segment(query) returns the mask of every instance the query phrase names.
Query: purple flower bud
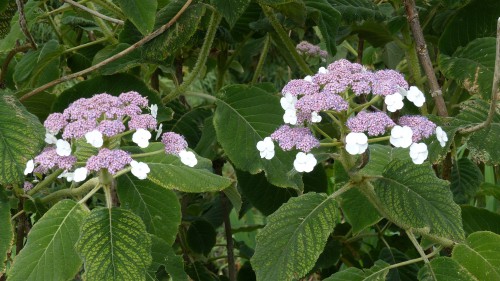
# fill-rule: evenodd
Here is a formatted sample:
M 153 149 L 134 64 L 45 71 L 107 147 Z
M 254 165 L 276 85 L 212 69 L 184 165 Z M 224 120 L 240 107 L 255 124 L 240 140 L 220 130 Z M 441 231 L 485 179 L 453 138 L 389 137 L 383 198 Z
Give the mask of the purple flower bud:
M 62 113 L 51 113 L 47 118 L 44 123 L 44 127 L 48 129 L 50 132 L 54 133 L 58 132 L 64 128 L 68 123 L 68 122 L 65 117 Z
M 24 191 L 27 192 L 33 188 L 33 184 L 31 182 L 25 181 L 23 187 Z
M 336 94 L 325 91 L 320 92 L 300 98 L 297 102 L 295 106 L 297 110 L 302 112 L 306 118 L 310 119 L 312 112 L 319 112 L 327 110 L 343 111 L 348 109 L 348 104 L 343 98 Z
M 402 75 L 398 72 L 394 70 L 380 70 L 374 73 L 373 89 L 372 90 L 374 95 L 380 95 L 384 96 L 391 95 L 399 91 L 399 87 L 400 88 L 408 89 L 408 84 Z
M 272 139 L 278 142 L 278 145 L 285 151 L 291 150 L 294 147 L 304 152 L 309 152 L 313 147 L 318 147 L 320 143 L 314 136 L 308 128 L 300 127 L 295 127 L 293 128 L 287 125 L 283 125 L 275 131 L 271 136 Z
M 124 103 L 128 105 L 135 105 L 141 107 L 147 107 L 148 105 L 148 99 L 142 96 L 138 93 L 134 91 L 130 91 L 130 92 L 123 93 L 119 95 L 119 99 Z
M 104 120 L 102 121 L 101 121 L 97 128 L 97 130 L 107 137 L 110 137 L 116 135 L 125 131 L 125 126 L 121 121 L 117 120 Z
M 184 137 L 176 133 L 172 132 L 167 132 L 162 135 L 162 137 L 161 141 L 165 146 L 165 153 L 167 154 L 171 154 L 178 155 L 180 151 L 185 150 L 188 146 L 188 144 L 184 138 Z
M 418 142 L 423 139 L 427 138 L 434 134 L 437 125 L 423 116 L 402 116 L 398 122 L 400 126 L 407 126 L 411 128 L 413 132 L 412 139 L 414 143 Z
M 52 146 L 53 147 L 46 147 L 42 152 L 42 153 L 34 158 L 34 162 L 37 167 L 35 167 L 34 172 L 39 173 L 46 174 L 50 169 L 57 168 L 67 170 L 71 169 L 78 159 L 74 156 L 59 156 L 56 151 L 56 148 Z
M 132 116 L 131 120 L 128 122 L 128 126 L 130 130 L 145 129 L 155 129 L 157 125 L 157 123 L 156 118 L 149 114 L 142 114 L 140 115 Z
M 384 134 L 388 128 L 395 126 L 395 124 L 392 120 L 386 113 L 382 112 L 371 112 L 361 111 L 356 116 L 348 119 L 346 124 L 351 132 L 360 133 L 367 131 L 369 136 L 375 136 Z
M 98 155 L 91 156 L 88 160 L 86 165 L 86 169 L 90 172 L 91 171 L 98 171 L 101 169 L 107 169 L 110 174 L 115 174 L 119 171 L 123 169 L 126 165 L 130 163 L 132 160 L 131 156 L 127 152 L 118 149 L 112 150 L 104 148 L 99 151 Z
M 282 90 L 283 97 L 286 93 L 289 93 L 294 96 L 303 95 L 311 95 L 316 93 L 320 91 L 320 87 L 314 83 L 306 81 L 307 80 L 301 79 L 295 79 L 290 81 L 286 84 Z
M 93 131 L 96 127 L 97 123 L 96 120 L 92 119 L 81 119 L 70 123 L 65 126 L 67 127 L 65 127 L 62 135 L 63 139 L 77 138 L 81 138 L 82 137 L 87 133 Z

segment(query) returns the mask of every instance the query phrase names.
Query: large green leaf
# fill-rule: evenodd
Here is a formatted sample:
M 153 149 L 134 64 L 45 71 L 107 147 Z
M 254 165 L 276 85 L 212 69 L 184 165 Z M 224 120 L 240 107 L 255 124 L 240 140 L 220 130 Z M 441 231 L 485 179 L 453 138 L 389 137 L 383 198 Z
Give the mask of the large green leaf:
M 382 175 L 382 177 L 373 182 L 375 188 L 374 192 L 379 199 L 389 219 L 405 229 L 411 229 L 416 232 L 434 239 L 447 245 L 464 240 L 464 234 L 460 213 L 460 208 L 453 200 L 447 182 L 436 177 L 431 167 L 426 165 L 416 165 L 409 161 L 396 160 L 389 163 Z M 365 189 L 364 192 L 371 192 Z
M 439 40 L 439 48 L 442 53 L 450 55 L 453 54 L 458 47 L 463 47 L 476 38 L 487 37 L 494 37 L 496 34 L 496 25 L 498 17 L 500 13 L 500 7 L 497 0 L 473 0 L 472 2 L 459 10 L 451 19 L 448 23 Z
M 175 254 L 175 253 L 169 244 L 168 244 L 163 240 L 153 235 L 151 236 L 152 242 L 152 246 L 151 250 L 152 258 L 152 263 L 149 269 L 148 268 L 147 280 L 152 280 L 156 281 L 155 274 L 160 267 L 163 266 L 172 279 L 174 281 L 188 281 L 188 277 L 184 269 L 184 263 L 182 257 Z
M 257 87 L 238 85 L 232 85 L 221 89 L 220 98 L 216 101 L 217 107 L 214 117 L 214 124 L 218 140 L 225 152 L 236 168 L 256 174 L 264 170 L 270 183 L 280 187 L 303 188 L 301 174 L 291 172 L 294 156 L 289 152 L 284 152 L 277 146 L 275 150 L 277 155 L 271 160 L 262 159 L 256 147 L 257 142 L 267 137 L 277 129 L 283 122 L 282 117 L 283 111 L 279 103 L 278 98 Z
M 388 266 L 390 265 L 383 261 L 379 260 L 375 262 L 375 265 L 368 269 L 362 270 L 357 268 L 351 267 L 345 270 L 336 273 L 328 278 L 324 279 L 324 281 L 381 281 L 385 279 L 389 271 Z
M 117 192 L 121 203 L 121 207 L 127 208 L 131 210 L 137 215 L 141 217 L 145 225 L 148 232 L 166 241 L 170 247 L 175 240 L 181 220 L 180 205 L 176 194 L 172 191 L 164 188 L 150 181 L 144 180 L 140 180 L 130 174 L 126 174 L 118 178 L 118 183 Z
M 151 254 L 151 238 L 147 232 L 144 224 L 140 218 L 129 210 L 118 208 L 95 208 L 85 220 L 81 228 L 81 235 L 76 245 L 77 250 L 83 258 L 85 272 L 83 276 L 85 280 L 110 280 L 130 281 L 145 280 L 146 271 L 152 261 Z
M 239 18 L 245 11 L 251 1 L 249 0 L 214 0 L 212 2 L 215 7 L 224 17 L 231 27 L 233 27 Z
M 453 55 L 440 54 L 438 61 L 440 69 L 446 78 L 455 80 L 468 91 L 473 94 L 477 94 L 486 99 L 490 99 L 492 89 L 495 60 L 496 46 L 496 40 L 492 37 L 474 39 L 463 48 L 459 48 Z
M 0 163 L 0 184 L 21 183 L 24 177 L 24 170 L 27 162 L 35 156 L 43 147 L 45 130 L 39 120 L 25 109 L 17 100 L 14 96 L 9 95 L 0 90 Z
M 80 227 L 88 213 L 85 207 L 71 200 L 63 200 L 54 205 L 34 226 L 29 233 L 26 245 L 15 259 L 12 267 L 9 272 L 9 280 L 45 280 L 49 281 L 56 280 L 68 280 L 73 278 L 78 272 L 82 264 L 81 260 L 74 248 L 80 234 Z
M 467 158 L 462 158 L 455 162 L 452 169 L 451 180 L 451 190 L 454 196 L 454 201 L 459 204 L 463 204 L 468 203 L 471 198 L 475 197 L 477 191 L 483 180 L 483 176 L 478 166 L 473 162 Z
M 385 169 L 390 162 L 395 159 L 406 160 L 410 160 L 408 149 L 398 148 L 393 148 L 387 145 L 374 144 L 369 146 L 369 152 L 370 158 L 368 163 L 361 171 L 363 174 L 376 176 L 381 174 Z
M 199 219 L 192 222 L 190 225 L 186 235 L 186 241 L 189 247 L 193 252 L 201 254 L 208 255 L 214 246 L 215 246 L 217 233 L 213 225 L 209 222 L 203 219 Z
M 473 276 L 461 265 L 456 261 L 450 258 L 446 257 L 439 257 L 434 259 L 426 266 L 422 267 L 418 274 L 418 280 L 423 281 L 447 281 L 451 280 L 456 281 L 480 281 Z
M 96 71 L 104 75 L 110 75 L 121 72 L 124 72 L 131 68 L 136 66 L 140 64 L 140 60 L 141 56 L 140 52 L 136 49 L 130 53 L 116 60 L 109 63 Z M 104 48 L 97 52 L 93 59 L 92 64 L 94 65 L 103 61 L 121 52 L 130 47 L 130 45 L 126 43 L 120 43 L 115 45 L 111 45 Z
M 342 16 L 342 20 L 348 23 L 359 21 L 368 20 L 375 20 L 379 21 L 384 19 L 384 16 L 373 2 L 368 0 L 328 0 L 334 8 L 340 12 Z
M 465 205 L 461 206 L 462 212 L 462 218 L 464 230 L 466 234 L 470 234 L 474 232 L 481 231 L 490 231 L 500 235 L 500 214 L 489 211 L 485 209 Z
M 375 224 L 380 221 L 382 217 L 372 204 L 356 187 L 344 193 L 340 196 L 340 205 L 343 211 L 343 213 L 346 219 L 352 227 L 353 234 L 356 234 L 360 232 L 364 229 Z
M 145 59 L 158 60 L 163 60 L 168 56 L 176 52 L 186 44 L 196 31 L 201 20 L 205 12 L 205 6 L 202 4 L 191 4 L 172 26 L 163 33 L 144 45 L 142 54 Z M 186 2 L 182 0 L 174 0 L 159 11 L 156 17 L 155 29 L 165 24 L 177 14 L 177 13 Z
M 0 40 L 0 53 L 8 52 L 16 46 L 16 42 L 21 38 L 25 38 L 20 26 L 19 21 L 19 15 L 17 11 L 11 19 L 10 24 L 10 31 L 5 37 Z M 41 2 L 37 0 L 30 0 L 25 3 L 24 8 L 25 17 L 27 20 L 27 24 L 28 30 L 35 22 L 37 9 Z
M 258 280 L 280 280 L 284 281 L 297 279 L 303 276 L 313 268 L 329 237 L 338 221 L 337 205 L 334 199 L 323 194 L 307 193 L 299 197 L 292 198 L 273 214 L 268 217 L 268 223 L 257 236 L 255 253 L 251 260 L 254 269 Z
M 137 28 L 143 35 L 145 35 L 152 32 L 155 21 L 155 17 L 157 6 L 158 5 L 157 0 L 118 0 L 118 4 L 119 4 L 122 10 L 127 17 Z
M 6 270 L 5 263 L 8 257 L 7 255 L 12 245 L 14 236 L 13 229 L 11 222 L 10 206 L 8 198 L 1 189 L 0 192 L 0 229 L 3 229 L 0 232 L 0 275 Z
M 333 56 L 336 54 L 336 41 L 337 31 L 340 24 L 341 18 L 341 13 L 337 10 L 326 0 L 305 0 L 306 7 L 308 11 L 308 17 L 312 18 L 316 23 L 319 28 L 326 43 L 326 47 L 329 54 Z

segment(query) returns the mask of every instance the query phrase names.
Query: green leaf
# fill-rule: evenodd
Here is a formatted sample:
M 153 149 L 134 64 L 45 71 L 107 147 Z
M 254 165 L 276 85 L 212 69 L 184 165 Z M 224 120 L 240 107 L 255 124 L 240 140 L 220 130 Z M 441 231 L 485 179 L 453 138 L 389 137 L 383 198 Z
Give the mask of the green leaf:
M 366 228 L 375 224 L 380 221 L 382 217 L 372 204 L 357 188 L 353 188 L 343 193 L 340 197 L 340 205 L 342 209 L 344 215 L 346 219 L 352 227 L 353 234 L 357 234 Z
M 45 120 L 51 112 L 52 106 L 56 99 L 56 95 L 46 91 L 40 93 L 22 101 L 23 106 L 31 113 L 37 116 L 39 120 Z M 17 98 L 23 95 L 21 94 L 26 94 L 26 91 L 23 91 L 16 93 Z
M 234 208 L 234 210 L 237 212 L 235 213 L 240 213 L 242 205 L 242 199 L 240 194 L 237 189 L 234 185 L 233 185 L 229 187 L 223 190 L 223 191 L 225 195 L 229 200 Z
M 460 207 L 453 200 L 447 182 L 436 177 L 431 167 L 426 165 L 416 165 L 409 161 L 402 161 L 396 159 L 389 163 L 382 175 L 382 177 L 373 182 L 375 195 L 380 199 L 381 205 L 385 210 L 387 217 L 401 227 L 407 229 L 411 229 L 420 234 L 425 235 L 446 245 L 461 241 L 465 238 L 460 215 Z
M 333 7 L 340 12 L 342 16 L 342 20 L 349 23 L 357 22 L 367 20 L 373 20 L 380 21 L 385 18 L 378 8 L 372 1 L 364 0 L 328 0 Z
M 279 103 L 278 97 L 273 96 L 258 87 L 239 85 L 232 85 L 223 88 L 220 92 L 220 99 L 216 101 L 217 107 L 214 117 L 214 124 L 219 142 L 227 155 L 237 169 L 256 174 L 264 170 L 267 178 L 271 184 L 281 187 L 290 187 L 302 190 L 303 186 L 300 173 L 292 173 L 294 156 L 291 152 L 284 152 L 277 148 L 275 157 L 270 160 L 262 159 L 256 147 L 257 142 L 267 137 L 283 124 L 282 116 L 283 112 Z
M 4 193 L 3 190 L 0 190 L 0 229 L 3 229 L 0 232 L 0 275 L 4 272 L 6 268 L 6 262 L 8 257 L 8 253 L 14 241 L 14 236 L 13 229 L 11 221 L 10 206 L 8 198 Z
M 251 1 L 249 0 L 216 0 L 211 2 L 218 11 L 218 12 L 222 14 L 228 23 L 231 28 L 235 25 L 236 22 L 239 18 L 245 11 Z
M 391 32 L 385 24 L 375 22 L 371 21 L 365 21 L 361 25 L 357 25 L 352 27 L 352 33 L 356 34 L 363 38 L 375 47 L 384 47 L 388 43 L 393 42 L 393 36 Z
M 5 37 L 0 40 L 0 53 L 8 52 L 16 46 L 16 42 L 21 38 L 26 38 L 21 30 L 19 23 L 19 15 L 17 11 L 10 21 L 10 31 Z M 29 0 L 25 3 L 24 8 L 25 17 L 27 20 L 27 26 L 29 30 L 36 21 L 33 19 L 36 19 L 36 14 L 39 6 L 41 2 L 37 0 Z M 16 12 L 17 10 L 16 5 L 13 6 L 16 7 Z
M 500 200 L 500 185 L 493 184 L 491 183 L 483 182 L 480 187 L 480 191 L 479 194 L 482 195 L 489 195 L 494 197 L 498 200 Z
M 76 245 L 77 250 L 83 258 L 85 272 L 83 276 L 84 280 L 112 280 L 130 281 L 145 280 L 145 273 L 151 262 L 151 238 L 147 232 L 144 224 L 140 218 L 129 210 L 117 208 L 95 208 L 85 220 L 81 228 L 81 235 Z
M 9 272 L 9 280 L 20 280 L 24 281 L 29 280 L 68 280 L 74 277 L 78 272 L 81 266 L 82 262 L 74 248 L 80 234 L 80 227 L 85 218 L 88 214 L 85 207 L 71 200 L 63 200 L 54 205 L 33 227 L 29 233 L 27 239 L 27 243 L 14 260 L 12 267 Z
M 175 240 L 181 220 L 181 216 L 180 205 L 176 194 L 172 191 L 164 188 L 150 181 L 144 180 L 140 180 L 130 174 L 126 174 L 118 178 L 117 192 L 121 203 L 121 207 L 129 209 L 137 215 L 141 217 L 149 233 L 153 234 L 167 242 L 168 246 L 172 245 Z
M 297 25 L 302 26 L 304 25 L 306 17 L 306 11 L 305 6 L 303 0 L 259 0 L 258 3 L 270 6 L 276 9 L 282 13 L 285 17 L 289 18 L 294 21 Z
M 379 260 L 369 269 L 365 269 L 364 271 L 360 269 L 352 267 L 334 274 L 330 277 L 323 280 L 325 281 L 380 281 L 385 279 L 389 271 L 388 266 L 390 265 L 383 261 Z
M 237 180 L 238 178 L 238 184 L 241 190 L 245 200 L 247 200 L 258 210 L 265 215 L 269 215 L 275 212 L 282 204 L 287 202 L 292 197 L 297 196 L 297 192 L 293 189 L 281 188 L 270 184 L 266 179 L 265 175 L 261 173 L 254 175 L 240 170 L 236 170 Z
M 189 247 L 193 252 L 201 254 L 208 255 L 213 247 L 215 246 L 216 240 L 216 233 L 215 229 L 212 224 L 205 220 L 196 220 L 191 223 L 187 232 L 186 239 L 188 243 Z
M 148 33 L 152 32 L 155 22 L 155 17 L 157 6 L 158 5 L 157 0 L 118 0 L 118 4 L 119 4 L 123 12 L 127 17 L 138 29 L 143 35 L 147 35 Z
M 492 85 L 495 61 L 496 45 L 495 37 L 477 38 L 470 42 L 464 47 L 459 49 L 450 56 L 443 53 L 439 55 L 438 60 L 440 69 L 446 78 L 455 80 L 464 88 L 472 94 L 478 94 L 485 99 L 491 99 Z
M 45 143 L 44 138 L 45 130 L 42 125 L 36 117 L 30 113 L 18 102 L 16 98 L 1 91 L 0 92 L 0 163 L 0 184 L 21 183 L 24 177 L 24 171 L 27 161 L 31 159 L 41 150 Z
M 136 49 L 130 53 L 114 61 L 109 63 L 96 71 L 104 75 L 111 75 L 120 72 L 124 72 L 131 68 L 139 65 L 141 57 L 140 52 Z M 120 44 L 112 45 L 108 46 L 100 50 L 94 57 L 92 63 L 94 65 L 103 61 L 117 54 L 130 47 L 130 45 L 125 43 L 118 43 Z
M 369 146 L 370 159 L 368 163 L 361 171 L 363 174 L 376 176 L 382 174 L 385 168 L 391 161 L 395 159 L 406 160 L 410 160 L 408 149 L 398 148 L 393 148 L 387 145 L 374 144 Z
M 151 252 L 152 256 L 152 263 L 148 271 L 148 280 L 156 280 L 154 277 L 158 269 L 162 266 L 166 269 L 167 273 L 169 274 L 173 281 L 188 281 L 188 277 L 184 269 L 184 263 L 182 257 L 175 254 L 175 253 L 169 244 L 167 244 L 164 240 L 157 237 L 151 234 L 152 244 Z
M 468 236 L 464 243 L 456 245 L 453 250 L 452 258 L 462 265 L 466 269 L 478 280 L 485 281 L 495 281 L 500 280 L 500 235 L 484 231 L 486 232 L 476 232 Z
M 336 53 L 336 41 L 337 31 L 340 24 L 341 18 L 341 13 L 337 10 L 326 0 L 305 0 L 306 7 L 308 11 L 308 17 L 314 20 L 319 28 L 323 37 L 325 41 L 327 50 L 330 55 L 334 56 Z
M 326 244 L 328 238 L 338 221 L 337 205 L 334 199 L 323 194 L 307 193 L 299 197 L 292 198 L 273 214 L 268 217 L 268 223 L 257 236 L 255 253 L 251 260 L 252 264 L 257 276 L 257 280 L 292 280 L 300 278 L 311 270 Z
M 500 234 L 500 214 L 489 211 L 488 210 L 471 206 L 461 206 L 462 215 L 462 219 L 465 233 L 468 234 L 479 231 L 490 231 L 497 234 Z
M 454 163 L 451 174 L 451 184 L 450 188 L 453 193 L 454 197 L 454 201 L 459 204 L 463 204 L 468 203 L 471 198 L 475 197 L 476 194 L 483 180 L 483 176 L 478 166 L 473 162 L 467 158 L 462 158 Z
M 214 160 L 217 155 L 217 141 L 215 129 L 213 123 L 213 117 L 207 117 L 203 123 L 201 136 L 195 148 L 196 153 L 203 157 Z
M 184 136 L 190 147 L 195 147 L 200 140 L 202 133 L 201 129 L 203 126 L 205 119 L 212 115 L 212 111 L 205 108 L 196 108 L 185 113 L 180 116 L 176 114 L 175 119 L 170 122 L 164 129 L 172 131 L 180 134 Z
M 428 266 L 425 266 L 421 268 L 418 274 L 418 280 L 423 281 L 447 281 L 451 280 L 456 281 L 479 281 L 475 277 L 470 274 L 467 270 L 456 261 L 450 258 L 446 257 L 437 257 L 430 262 Z
M 195 33 L 202 18 L 205 12 L 205 6 L 202 4 L 191 4 L 172 26 L 163 33 L 145 44 L 142 49 L 143 58 L 151 60 L 163 60 L 168 56 L 173 54 L 183 47 Z M 178 0 L 174 0 L 158 12 L 156 18 L 155 29 L 159 28 L 173 18 L 185 3 L 185 1 Z
M 500 13 L 500 7 L 497 0 L 474 0 L 469 4 L 460 9 L 447 24 L 439 40 L 439 48 L 442 53 L 450 55 L 454 53 L 459 46 L 464 47 L 470 42 L 477 38 L 486 37 L 495 37 L 496 33 L 496 25 L 498 17 Z

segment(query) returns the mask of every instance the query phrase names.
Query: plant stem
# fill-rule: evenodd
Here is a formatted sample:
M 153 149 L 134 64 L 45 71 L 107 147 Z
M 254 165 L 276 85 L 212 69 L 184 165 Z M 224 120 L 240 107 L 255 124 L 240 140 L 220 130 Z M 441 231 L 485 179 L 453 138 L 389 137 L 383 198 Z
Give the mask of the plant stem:
M 313 124 L 312 127 L 314 130 L 318 132 L 328 140 L 331 141 L 333 141 L 333 138 L 332 138 L 325 132 L 321 129 L 315 124 Z
M 95 3 L 116 15 L 121 18 L 126 18 L 126 17 L 123 13 L 120 8 L 110 1 L 104 0 L 93 0 Z
M 102 19 L 101 17 L 94 15 L 93 16 L 95 21 L 100 28 L 102 33 L 106 36 L 104 37 L 106 38 L 114 44 L 118 43 L 118 40 L 114 37 L 113 33 L 108 26 Z M 91 2 L 90 2 L 86 4 L 89 6 L 89 10 L 96 10 L 96 9 L 95 5 Z
M 442 92 L 438 83 L 427 48 L 426 44 L 420 24 L 418 14 L 416 10 L 414 0 L 404 0 L 405 10 L 406 8 L 407 19 L 410 26 L 415 43 L 415 47 L 421 63 L 429 82 L 431 90 L 431 94 L 435 101 L 439 116 L 448 116 L 446 105 L 442 95 Z
M 82 196 L 88 192 L 99 183 L 98 178 L 92 178 L 87 181 L 83 184 L 77 188 L 68 189 L 64 189 L 56 191 L 46 196 L 41 199 L 42 203 L 46 203 L 51 202 L 64 197 L 78 196 Z
M 62 169 L 58 169 L 48 176 L 46 177 L 33 188 L 26 193 L 31 196 L 38 192 L 38 191 L 52 183 L 53 181 L 57 179 L 57 178 L 63 171 Z
M 202 68 L 205 66 L 213 41 L 215 37 L 216 31 L 222 18 L 221 14 L 215 11 L 213 11 L 207 31 L 202 47 L 201 47 L 199 56 L 193 69 L 186 77 L 180 86 L 163 98 L 162 101 L 166 103 L 174 99 L 186 91 L 191 84 L 197 77 Z
M 160 150 L 158 150 L 150 152 L 137 154 L 132 154 L 131 157 L 134 158 L 138 158 L 151 156 L 163 153 L 166 151 L 163 149 Z
M 492 89 L 490 107 L 487 119 L 483 122 L 477 125 L 459 130 L 460 133 L 463 134 L 471 133 L 486 127 L 490 125 L 496 113 L 497 103 L 499 97 L 500 91 L 499 93 L 500 81 L 500 17 L 497 23 L 497 30 L 496 51 L 495 66 Z
M 104 37 L 105 38 L 100 38 L 93 41 L 91 41 L 87 43 L 76 46 L 72 48 L 67 49 L 63 51 L 63 54 L 76 51 L 77 50 L 81 49 L 94 45 L 104 42 L 108 40 L 108 38 Z
M 416 238 L 413 233 L 409 230 L 406 230 L 406 232 L 410 240 L 420 255 L 423 261 L 427 264 L 429 263 L 429 260 L 424 251 L 418 242 Z M 433 270 L 429 265 L 429 269 L 431 273 L 434 280 L 438 280 L 437 279 Z
M 288 52 L 289 52 L 303 73 L 310 75 L 314 74 L 309 68 L 304 60 L 297 52 L 293 43 L 279 22 L 279 21 L 271 8 L 261 4 L 261 7 L 264 13 L 269 20 L 274 29 L 277 33 L 279 37 L 286 47 Z
M 111 185 L 109 184 L 105 184 L 107 185 L 103 185 L 103 189 L 105 194 L 106 206 L 109 210 L 110 209 L 113 207 L 113 199 L 111 192 Z
M 159 28 L 132 45 L 126 49 L 115 55 L 106 59 L 99 63 L 81 71 L 67 75 L 52 81 L 41 86 L 22 96 L 19 100 L 23 101 L 43 91 L 61 83 L 85 75 L 106 65 L 116 60 L 125 56 L 138 48 L 161 34 L 166 31 L 169 27 L 173 25 L 184 12 L 188 7 L 191 4 L 192 0 L 187 0 L 183 7 L 179 11 L 169 22 Z
M 37 46 L 34 39 L 29 30 L 26 19 L 24 11 L 24 1 L 20 0 L 15 0 L 18 9 L 19 21 L 20 26 L 22 31 L 32 46 L 32 48 L 36 50 Z
M 354 187 L 354 186 L 352 182 L 348 182 L 342 187 L 330 195 L 328 196 L 334 199 L 342 194 L 347 191 Z
M 345 143 L 341 142 L 333 142 L 329 143 L 320 143 L 320 146 L 323 147 L 334 147 L 341 146 Z
M 23 45 L 14 47 L 7 55 L 1 67 L 0 76 L 0 89 L 2 89 L 6 88 L 6 86 L 4 82 L 7 74 L 9 64 L 17 53 L 27 51 L 32 48 L 31 44 L 25 44 Z
M 252 79 L 251 84 L 253 84 L 257 83 L 261 73 L 265 60 L 266 59 L 270 43 L 270 36 L 271 35 L 267 34 L 264 43 L 264 45 L 261 52 L 258 63 L 255 70 L 254 75 Z
M 372 143 L 377 142 L 388 140 L 390 139 L 390 136 L 384 136 L 376 138 L 368 139 L 368 143 Z
M 216 100 L 217 102 L 217 98 L 211 95 L 203 93 L 194 92 L 190 91 L 187 91 L 183 93 L 183 95 L 188 96 L 198 97 L 203 98 L 207 100 L 215 102 Z
M 65 2 L 71 5 L 87 12 L 94 16 L 113 23 L 121 25 L 124 25 L 124 21 L 112 18 L 107 16 L 100 13 L 95 10 L 95 6 L 91 9 L 74 1 L 70 0 L 62 0 Z
M 227 196 L 222 192 L 220 192 L 221 199 L 221 203 L 223 208 L 223 213 L 224 211 L 223 217 L 225 233 L 227 243 L 226 247 L 227 251 L 228 268 L 229 281 L 236 281 L 236 272 L 237 274 L 235 262 L 234 249 L 230 217 L 231 208 L 230 207 Z
M 350 112 L 358 112 L 363 110 L 374 104 L 380 100 L 382 99 L 382 97 L 378 95 L 377 95 L 374 97 L 368 102 L 358 106 L 353 109 Z M 350 115 L 349 113 L 347 114 Z
M 99 190 L 102 186 L 100 183 L 101 182 L 98 182 L 93 189 L 82 198 L 78 203 L 81 204 L 85 203 L 89 198 Z

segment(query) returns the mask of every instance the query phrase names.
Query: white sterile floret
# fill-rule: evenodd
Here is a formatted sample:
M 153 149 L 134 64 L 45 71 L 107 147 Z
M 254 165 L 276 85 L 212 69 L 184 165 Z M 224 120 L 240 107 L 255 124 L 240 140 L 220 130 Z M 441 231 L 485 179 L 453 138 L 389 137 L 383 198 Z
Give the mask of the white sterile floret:
M 72 172 L 65 172 L 67 171 L 64 172 L 57 177 L 60 178 L 67 178 L 65 179 L 69 182 L 73 181 L 74 177 L 74 173 Z
M 308 75 L 305 77 L 304 76 L 304 80 L 308 82 L 312 82 L 312 76 Z
M 71 153 L 71 147 L 70 143 L 64 140 L 60 139 L 56 141 L 56 153 L 60 156 L 69 156 Z
M 400 127 L 398 124 L 391 129 L 390 143 L 396 147 L 400 147 L 405 148 L 409 147 L 412 143 L 412 138 L 413 132 L 411 128 L 407 126 Z
M 264 158 L 268 160 L 272 159 L 274 156 L 275 155 L 274 144 L 271 138 L 269 137 L 265 137 L 264 140 L 257 142 L 257 144 L 256 146 L 260 153 L 261 158 Z
M 162 131 L 162 123 L 160 123 L 157 129 L 155 129 L 156 133 L 157 131 L 155 139 L 157 140 L 161 135 Z
M 57 139 L 54 134 L 53 134 L 49 131 L 47 129 L 45 136 L 45 142 L 48 144 L 55 144 L 57 141 Z
M 320 67 L 318 71 L 319 74 L 327 74 L 329 72 L 328 69 L 327 69 L 324 67 Z
M 345 148 L 348 153 L 352 155 L 361 154 L 365 152 L 368 146 L 368 140 L 367 136 L 363 133 L 358 133 L 350 132 L 346 137 L 346 144 Z
M 147 178 L 147 174 L 150 172 L 150 168 L 149 167 L 146 163 L 142 162 L 138 162 L 134 160 L 133 159 L 130 163 L 131 168 L 132 167 L 131 171 L 133 175 L 137 177 L 138 179 L 143 180 Z
M 317 161 L 314 156 L 313 154 L 308 154 L 303 152 L 299 152 L 296 156 L 296 158 L 293 163 L 294 167 L 297 172 L 304 172 L 308 173 L 312 171 L 317 163 Z
M 283 117 L 284 122 L 288 124 L 295 125 L 297 124 L 297 119 L 296 110 L 294 109 L 287 109 L 289 110 L 285 110 Z
M 295 105 L 297 102 L 297 97 L 296 97 L 289 93 L 285 93 L 285 94 L 280 100 L 281 107 L 286 111 L 287 110 L 295 110 Z
M 103 144 L 103 137 L 102 133 L 97 130 L 92 130 L 94 131 L 88 132 L 85 135 L 85 136 L 87 143 L 91 144 L 93 147 L 100 148 Z
M 88 172 L 88 170 L 84 167 L 80 167 L 82 168 L 78 168 L 74 171 L 73 180 L 76 182 L 80 182 L 86 179 Z
M 197 163 L 198 162 L 194 153 L 190 151 L 185 150 L 181 150 L 179 153 L 179 156 L 182 163 L 190 167 L 194 167 Z
M 148 147 L 151 136 L 152 136 L 150 132 L 146 130 L 141 128 L 142 129 L 139 129 L 134 133 L 132 137 L 132 141 L 138 145 L 139 147 L 144 148 Z
M 316 123 L 318 123 L 322 121 L 322 117 L 316 112 L 312 112 L 311 115 L 311 122 Z
M 420 107 L 424 104 L 425 100 L 425 96 L 424 95 L 417 87 L 413 86 L 411 86 L 407 93 L 406 97 L 407 99 L 415 104 L 415 106 Z
M 151 115 L 155 118 L 157 117 L 158 107 L 158 105 L 154 104 L 148 109 L 150 109 Z
M 438 126 L 435 131 L 436 135 L 437 138 L 440 143 L 440 144 L 443 148 L 448 140 L 448 138 L 446 132 L 439 126 Z
M 427 145 L 424 143 L 413 143 L 410 147 L 410 156 L 415 164 L 421 164 L 427 159 L 428 155 Z
M 394 112 L 402 108 L 403 108 L 404 103 L 403 102 L 404 97 L 399 93 L 393 93 L 395 94 L 385 96 L 385 101 L 384 101 L 387 106 L 387 110 L 391 112 Z
M 32 159 L 30 160 L 26 163 L 25 171 L 24 169 L 24 175 L 26 175 L 33 172 L 34 168 L 34 160 Z

